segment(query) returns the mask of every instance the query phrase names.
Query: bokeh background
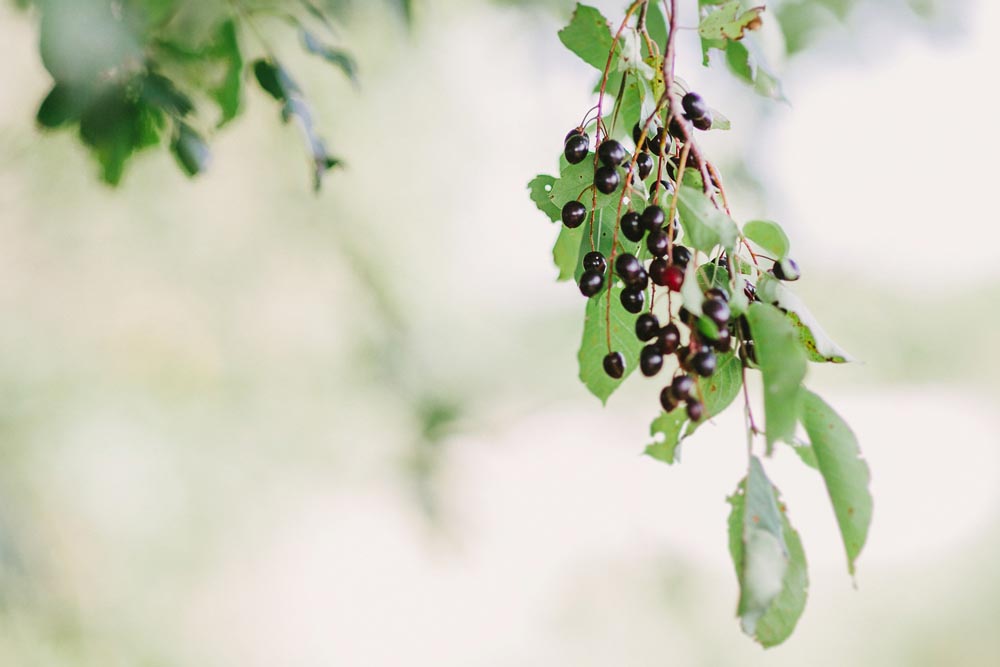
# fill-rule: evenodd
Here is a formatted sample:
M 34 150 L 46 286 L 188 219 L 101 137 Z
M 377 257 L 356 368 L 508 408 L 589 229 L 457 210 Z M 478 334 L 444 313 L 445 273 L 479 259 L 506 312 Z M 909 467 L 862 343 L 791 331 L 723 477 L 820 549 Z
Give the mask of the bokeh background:
M 738 588 L 726 548 L 725 501 L 746 466 L 739 415 L 723 418 L 685 445 L 681 464 L 671 468 L 640 455 L 657 409 L 657 383 L 636 378 L 603 409 L 575 378 L 583 305 L 573 285 L 555 284 L 549 253 L 556 231 L 527 199 L 526 181 L 555 168 L 562 137 L 590 105 L 592 73 L 560 45 L 554 33 L 569 15 L 569 4 L 425 0 L 410 29 L 370 3 L 355 2 L 345 38 L 361 62 L 362 90 L 354 91 L 325 65 L 286 47 L 335 151 L 349 163 L 314 197 L 294 128 L 279 125 L 263 93 L 249 92 L 248 112 L 215 142 L 212 170 L 196 182 L 185 179 L 165 152 L 142 154 L 116 191 L 98 183 L 96 164 L 70 133 L 41 135 L 33 115 L 50 82 L 38 58 L 36 15 L 0 4 L 0 434 L 0 665 L 7 666 L 646 665 L 1000 665 L 1000 423 L 995 333 L 1000 325 L 1000 220 L 992 203 L 1000 138 L 994 122 L 1000 5 L 990 0 L 933 3 L 860 0 L 844 22 L 830 18 L 789 58 L 765 29 L 790 105 L 758 99 L 721 69 L 702 70 L 693 30 L 682 40 L 680 74 L 733 120 L 734 129 L 703 140 L 724 167 L 740 220 L 774 217 L 787 227 L 805 276 L 797 286 L 832 335 L 863 362 L 847 367 L 812 369 L 810 383 L 854 425 L 873 471 L 874 521 L 855 585 L 849 577 L 821 480 L 784 449 L 769 466 L 805 542 L 812 581 L 807 612 L 787 645 L 765 652 L 740 634 L 734 616 Z M 595 2 L 612 17 L 622 2 Z

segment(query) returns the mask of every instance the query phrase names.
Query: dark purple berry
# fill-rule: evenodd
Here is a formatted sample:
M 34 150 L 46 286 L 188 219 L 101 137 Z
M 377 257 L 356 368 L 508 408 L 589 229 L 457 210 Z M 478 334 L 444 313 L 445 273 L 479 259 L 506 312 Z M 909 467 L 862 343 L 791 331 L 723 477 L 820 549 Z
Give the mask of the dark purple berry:
M 664 361 L 663 357 L 658 348 L 654 343 L 643 347 L 640 356 L 640 369 L 643 374 L 648 377 L 654 376 L 662 369 Z
M 669 125 L 669 134 L 676 139 L 681 140 L 685 139 L 690 131 L 689 124 L 687 120 L 675 114 L 671 119 Z
M 717 359 L 714 353 L 707 351 L 702 351 L 693 355 L 689 363 L 692 370 L 702 377 L 709 377 L 715 372 L 717 364 Z
M 593 270 L 587 270 L 582 273 L 579 284 L 580 291 L 585 296 L 589 298 L 599 293 L 604 285 L 604 278 L 602 274 Z
M 649 205 L 643 212 L 641 216 L 641 220 L 644 228 L 650 231 L 655 231 L 661 229 L 666 220 L 666 216 L 662 208 L 656 205 Z
M 678 317 L 681 321 L 683 323 L 689 327 L 693 326 L 697 318 L 685 307 L 681 306 L 678 312 Z
M 706 296 L 710 298 L 715 298 L 719 299 L 728 303 L 729 299 L 729 295 L 727 291 L 719 287 L 713 287 L 706 291 Z
M 648 341 L 656 337 L 659 331 L 659 323 L 657 317 L 650 313 L 644 313 L 637 318 L 635 328 L 637 338 L 643 342 Z
M 799 279 L 801 275 L 799 268 L 796 262 L 790 258 L 787 258 L 781 262 L 774 263 L 773 272 L 774 276 L 780 280 L 787 281 L 795 281 Z
M 645 290 L 649 284 L 649 277 L 645 268 L 641 268 L 640 271 L 633 281 L 625 283 L 629 287 Z
M 672 394 L 671 387 L 669 386 L 663 388 L 660 394 L 660 402 L 661 406 L 665 412 L 670 413 L 678 407 L 678 403 Z
M 636 159 L 636 162 L 638 173 L 640 180 L 644 180 L 649 176 L 653 169 L 654 163 L 652 156 L 649 153 L 641 152 Z
M 620 300 L 623 307 L 630 313 L 636 314 L 642 311 L 644 303 L 644 293 L 642 289 L 633 287 L 626 287 L 621 293 Z
M 710 112 L 701 117 L 692 119 L 691 121 L 693 126 L 700 131 L 705 131 L 710 130 L 713 124 L 713 118 Z
M 672 323 L 668 323 L 659 333 L 659 337 L 657 343 L 659 346 L 662 354 L 666 355 L 673 354 L 678 349 L 680 341 L 680 333 L 678 327 Z
M 685 375 L 681 375 L 674 378 L 670 387 L 674 398 L 678 401 L 689 401 L 696 398 L 696 384 L 692 377 Z
M 664 128 L 660 128 L 657 132 L 652 141 L 652 153 L 659 155 L 666 155 L 671 151 L 672 143 L 670 136 L 664 132 Z
M 571 164 L 577 164 L 583 161 L 587 156 L 589 152 L 589 139 L 584 135 L 573 135 L 568 138 L 565 143 L 564 155 L 567 161 Z
M 691 260 L 691 252 L 687 247 L 675 244 L 673 247 L 672 254 L 673 263 L 685 268 Z
M 594 180 L 594 184 L 598 191 L 604 194 L 610 194 L 614 192 L 620 184 L 620 175 L 615 167 L 607 166 L 602 166 L 595 171 Z
M 699 401 L 692 401 L 687 404 L 686 409 L 688 417 L 694 422 L 700 421 L 705 416 L 705 409 L 704 404 Z
M 672 291 L 679 292 L 684 282 L 685 277 L 684 270 L 680 267 L 676 265 L 670 265 L 667 270 L 666 275 L 666 286 Z
M 617 275 L 627 284 L 636 282 L 644 271 L 641 262 L 634 256 L 630 254 L 622 254 L 616 259 L 615 268 Z
M 730 330 L 726 327 L 719 328 L 719 334 L 714 344 L 714 348 L 719 352 L 728 352 L 731 348 L 732 340 Z
M 633 242 L 639 242 L 643 237 L 645 230 L 642 225 L 639 214 L 634 212 L 629 212 L 622 216 L 621 223 L 621 230 L 624 236 L 629 240 Z
M 702 306 L 703 313 L 720 327 L 725 326 L 731 316 L 731 312 L 727 303 L 721 299 L 714 297 L 705 301 Z
M 581 202 L 573 200 L 566 203 L 562 209 L 561 215 L 563 223 L 569 228 L 575 228 L 580 226 L 586 218 L 587 214 L 587 209 Z
M 616 167 L 622 164 L 627 154 L 625 148 L 617 141 L 613 139 L 607 139 L 601 143 L 597 150 L 600 161 L 607 166 Z
M 589 142 L 589 137 L 581 127 L 578 127 L 573 129 L 568 132 L 564 139 L 564 144 L 569 141 L 572 137 L 577 136 L 581 136 Z
M 669 245 L 669 237 L 666 231 L 659 230 L 649 234 L 647 238 L 647 247 L 650 253 L 655 257 L 660 258 L 664 257 L 667 253 Z
M 582 264 L 584 269 L 598 272 L 598 273 L 603 275 L 605 272 L 607 267 L 606 260 L 603 254 L 597 251 L 591 251 L 584 256 Z
M 649 268 L 649 274 L 653 283 L 659 286 L 667 286 L 667 276 L 670 264 L 665 259 L 661 258 L 657 258 L 652 261 Z
M 694 92 L 688 92 L 682 99 L 682 105 L 685 112 L 692 121 L 702 117 L 709 113 L 709 107 L 701 96 Z
M 757 300 L 756 289 L 755 285 L 751 282 L 747 281 L 744 288 L 744 293 L 747 298 L 751 303 Z
M 611 352 L 604 357 L 603 362 L 604 369 L 607 375 L 615 379 L 619 379 L 624 375 L 625 365 L 624 357 L 618 352 Z

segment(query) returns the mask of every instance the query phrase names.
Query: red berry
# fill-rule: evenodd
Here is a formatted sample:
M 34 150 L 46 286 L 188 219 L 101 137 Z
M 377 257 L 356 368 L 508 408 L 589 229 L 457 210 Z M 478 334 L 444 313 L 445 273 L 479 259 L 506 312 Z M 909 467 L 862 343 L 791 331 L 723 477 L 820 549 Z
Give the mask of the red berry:
M 666 277 L 666 286 L 672 291 L 679 292 L 683 285 L 685 276 L 683 269 L 675 265 L 671 265 L 667 268 Z

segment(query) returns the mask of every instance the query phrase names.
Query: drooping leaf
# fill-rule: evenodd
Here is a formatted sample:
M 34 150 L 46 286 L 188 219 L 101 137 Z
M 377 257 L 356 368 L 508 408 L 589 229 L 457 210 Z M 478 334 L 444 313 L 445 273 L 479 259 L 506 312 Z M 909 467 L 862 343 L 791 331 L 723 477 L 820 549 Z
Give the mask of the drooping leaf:
M 873 502 L 869 489 L 870 473 L 867 463 L 862 459 L 856 438 L 850 428 L 838 414 L 816 394 L 805 389 L 801 411 L 802 423 L 809 437 L 819 470 L 822 475 L 830 497 L 846 550 L 849 573 L 854 574 L 855 562 L 866 541 L 871 519 Z
M 621 384 L 636 368 L 642 343 L 635 337 L 635 321 L 638 316 L 627 312 L 620 304 L 621 286 L 615 286 L 610 290 L 611 298 L 610 321 L 607 315 L 608 289 L 603 289 L 599 295 L 588 299 L 581 347 L 578 355 L 580 379 L 588 389 L 604 403 Z M 608 326 L 610 322 L 611 351 L 621 352 L 625 360 L 625 373 L 621 379 L 613 379 L 606 374 L 603 367 L 603 360 L 608 351 Z
M 303 45 L 306 50 L 321 57 L 341 70 L 356 87 L 358 85 L 357 66 L 353 58 L 347 51 L 333 47 L 325 43 L 306 29 L 300 31 Z
M 802 394 L 802 382 L 806 374 L 807 360 L 798 340 L 798 335 L 791 323 L 779 310 L 770 304 L 757 302 L 749 307 L 747 316 L 755 343 L 758 363 L 763 377 L 767 443 L 769 453 L 775 442 L 782 441 L 791 442 L 794 437 Z
M 581 262 L 580 251 L 583 240 L 589 226 L 585 224 L 579 227 L 571 229 L 561 225 L 559 234 L 553 248 L 553 260 L 559 272 L 557 280 L 562 281 L 573 279 Z
M 756 628 L 756 638 L 765 649 L 781 644 L 792 634 L 805 608 L 809 585 L 806 559 L 800 536 L 791 525 L 777 489 L 773 488 L 775 497 L 781 511 L 782 531 L 788 554 L 788 567 L 783 578 L 781 592 L 771 603 L 764 615 L 758 620 Z
M 744 225 L 743 233 L 745 237 L 759 246 L 776 260 L 782 259 L 787 256 L 790 246 L 788 238 L 784 231 L 778 224 L 771 221 L 755 220 L 748 222 Z
M 294 95 L 300 92 L 297 85 L 280 64 L 267 59 L 259 59 L 253 63 L 253 70 L 259 86 L 279 102 L 286 102 Z
M 702 39 L 711 41 L 742 40 L 746 31 L 758 29 L 762 23 L 761 16 L 765 9 L 763 6 L 754 7 L 744 11 L 742 0 L 732 0 L 723 4 L 703 17 L 700 22 L 698 31 Z
M 661 462 L 672 464 L 679 459 L 678 447 L 682 439 L 681 435 L 684 424 L 689 421 L 683 407 L 678 407 L 670 413 L 662 412 L 652 423 L 650 427 L 650 434 L 655 440 L 645 448 L 644 453 Z
M 101 165 L 103 181 L 111 185 L 118 185 L 123 176 L 126 162 L 134 152 L 158 143 L 163 125 L 163 113 L 161 109 L 146 104 L 136 96 L 129 84 L 110 84 L 103 87 L 80 117 L 80 139 L 91 148 Z
M 757 93 L 763 96 L 780 101 L 787 101 L 780 81 L 767 64 L 753 40 L 748 38 L 738 42 L 730 41 L 725 44 L 725 56 L 727 64 L 732 72 L 739 78 L 752 86 Z
M 734 221 L 727 215 L 715 207 L 710 199 L 700 190 L 684 184 L 678 191 L 678 209 L 685 237 L 686 244 L 708 254 L 718 244 L 730 251 L 734 248 L 739 236 L 739 231 Z
M 646 26 L 652 40 L 662 48 L 666 42 L 668 33 L 668 29 L 666 21 L 659 3 L 655 2 L 650 2 L 648 6 L 646 18 Z
M 782 282 L 768 275 L 763 275 L 757 285 L 758 295 L 762 301 L 773 304 L 787 312 L 787 316 L 798 333 L 799 340 L 810 361 L 820 362 L 844 363 L 853 361 L 853 357 L 832 340 L 799 297 Z
M 238 114 L 241 106 L 242 76 L 244 62 L 238 39 L 237 28 L 234 21 L 228 20 L 221 24 L 210 48 L 211 53 L 225 64 L 224 74 L 218 82 L 211 86 L 210 94 L 220 108 L 221 116 L 219 123 L 220 127 L 234 119 Z
M 189 176 L 195 176 L 206 170 L 211 156 L 209 148 L 203 138 L 192 128 L 184 122 L 178 122 L 176 135 L 171 145 L 171 149 L 185 173 Z
M 578 3 L 572 17 L 570 24 L 557 33 L 561 41 L 566 47 L 587 63 L 603 72 L 612 48 L 614 39 L 607 19 L 595 8 Z
M 731 121 L 719 111 L 713 108 L 711 108 L 712 121 L 711 130 L 715 130 L 726 131 L 731 130 Z
M 78 121 L 91 100 L 91 96 L 86 87 L 56 82 L 40 106 L 35 119 L 42 128 L 53 129 Z
M 155 72 L 149 72 L 142 80 L 141 84 L 140 97 L 145 104 L 161 109 L 169 115 L 180 118 L 189 114 L 194 108 L 193 104 L 188 96 L 178 90 L 171 80 Z
M 756 636 L 759 622 L 782 592 L 789 563 L 789 555 L 784 536 L 783 523 L 773 486 L 767 477 L 759 459 L 755 456 L 750 459 L 748 474 L 729 499 L 732 508 L 728 521 L 730 551 L 740 586 L 740 596 L 737 612 L 743 631 L 750 636 Z

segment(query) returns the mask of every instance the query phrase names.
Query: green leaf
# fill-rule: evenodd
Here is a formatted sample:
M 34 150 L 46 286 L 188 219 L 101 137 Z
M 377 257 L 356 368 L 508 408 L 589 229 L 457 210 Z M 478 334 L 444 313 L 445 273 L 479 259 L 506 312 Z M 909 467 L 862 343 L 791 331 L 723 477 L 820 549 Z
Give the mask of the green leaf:
M 732 507 L 728 521 L 730 551 L 740 586 L 740 597 L 737 612 L 743 631 L 750 636 L 756 636 L 758 623 L 782 592 L 789 563 L 788 548 L 785 541 L 782 519 L 773 487 L 766 475 L 759 459 L 755 456 L 750 459 L 748 474 L 728 500 Z
M 565 204 L 572 200 L 578 200 L 585 204 L 589 212 L 593 204 L 593 186 L 594 174 L 593 153 L 587 159 L 580 163 L 571 165 L 563 159 L 561 165 L 560 178 L 553 184 L 550 196 L 552 202 L 560 211 Z M 620 190 L 609 195 L 598 193 L 597 200 L 597 208 L 616 207 L 621 193 Z M 619 168 L 619 174 L 623 183 L 625 177 L 624 168 Z
M 761 15 L 765 8 L 761 6 L 742 11 L 742 0 L 732 0 L 727 2 L 701 19 L 698 31 L 702 39 L 714 41 L 721 40 L 742 40 L 747 30 L 756 30 L 761 24 Z
M 653 442 L 646 447 L 644 453 L 659 461 L 669 464 L 679 461 L 679 454 L 678 447 L 682 439 L 681 434 L 684 424 L 689 421 L 684 409 L 678 407 L 670 413 L 663 412 L 651 423 L 650 434 L 654 438 Z
M 651 2 L 648 6 L 646 18 L 646 27 L 652 40 L 662 48 L 666 42 L 668 34 L 668 28 L 660 4 L 656 2 Z
M 183 117 L 189 114 L 193 109 L 193 104 L 188 96 L 178 90 L 171 80 L 155 72 L 150 72 L 142 79 L 140 97 L 145 104 L 162 109 L 166 113 L 175 117 Z
M 867 464 L 862 458 L 855 435 L 843 419 L 818 396 L 804 389 L 801 411 L 802 423 L 810 439 L 813 452 L 827 488 L 842 536 L 848 560 L 848 570 L 852 575 L 855 571 L 855 562 L 865 543 L 871 520 L 873 501 L 869 490 L 870 472 Z
M 759 246 L 776 260 L 783 259 L 789 253 L 790 244 L 786 234 L 778 224 L 770 221 L 756 220 L 748 222 L 744 225 L 743 233 L 745 237 Z
M 713 108 L 711 108 L 712 121 L 711 130 L 715 130 L 726 131 L 731 130 L 731 121 L 719 111 Z
M 626 362 L 625 373 L 621 379 L 613 379 L 606 374 L 603 367 L 603 359 L 608 354 L 606 309 L 608 301 L 608 288 L 603 289 L 599 295 L 588 299 L 581 347 L 578 355 L 580 379 L 588 389 L 604 403 L 621 384 L 636 368 L 642 344 L 635 336 L 635 321 L 638 316 L 629 313 L 620 305 L 621 286 L 614 286 L 611 290 L 610 329 L 611 350 L 622 354 Z
M 206 170 L 211 156 L 209 148 L 203 139 L 195 130 L 185 123 L 179 121 L 176 135 L 171 145 L 171 149 L 185 173 L 189 176 L 195 176 Z
M 588 227 L 586 223 L 572 230 L 560 224 L 560 231 L 553 249 L 553 260 L 559 271 L 557 281 L 566 281 L 574 278 L 580 262 L 580 249 Z
M 126 162 L 134 152 L 158 142 L 163 123 L 163 112 L 158 108 L 144 104 L 136 95 L 131 86 L 123 84 L 114 84 L 103 87 L 93 101 L 82 114 L 80 120 L 80 139 L 91 148 L 101 165 L 103 181 L 116 186 L 122 179 Z
M 781 281 L 765 274 L 761 278 L 757 286 L 759 298 L 765 302 L 773 304 L 787 312 L 787 316 L 798 333 L 799 340 L 810 361 L 818 362 L 844 363 L 853 361 L 853 357 L 832 340 L 799 297 Z
M 594 220 L 593 235 L 594 248 L 608 258 L 625 253 L 639 256 L 641 251 L 646 249 L 646 244 L 639 242 L 632 242 L 627 239 L 619 232 L 617 240 L 617 246 L 613 254 L 612 250 L 615 245 L 615 233 L 617 209 L 616 205 L 598 209 Z M 582 258 L 585 254 L 591 250 L 590 217 L 580 228 L 586 230 L 581 236 L 581 246 L 577 255 Z M 579 280 L 583 272 L 582 262 L 579 262 L 574 273 L 575 279 Z
M 789 444 L 793 451 L 805 465 L 818 471 L 819 469 L 819 465 L 814 451 L 810 444 L 796 441 L 797 442 Z
M 769 454 L 774 443 L 780 441 L 791 442 L 794 437 L 802 394 L 802 382 L 806 374 L 807 360 L 798 340 L 798 335 L 791 323 L 777 308 L 765 303 L 753 303 L 748 310 L 747 317 L 756 347 L 758 364 L 763 376 L 767 444 Z
M 786 101 L 780 81 L 768 66 L 752 39 L 748 38 L 739 42 L 730 41 L 725 44 L 725 53 L 726 61 L 731 71 L 753 87 L 756 92 L 762 96 L 781 101 Z
M 233 20 L 227 20 L 221 24 L 210 48 L 211 52 L 225 63 L 224 75 L 219 82 L 211 87 L 209 92 L 220 108 L 221 116 L 219 123 L 220 127 L 234 119 L 238 115 L 241 104 L 242 76 L 244 60 L 239 45 L 237 28 Z
M 561 209 L 553 204 L 550 195 L 553 186 L 557 179 L 549 175 L 538 175 L 527 185 L 530 192 L 530 196 L 537 208 L 548 216 L 551 221 L 556 222 L 561 222 Z
M 286 102 L 294 95 L 300 93 L 298 86 L 291 78 L 283 67 L 279 64 L 266 59 L 259 59 L 253 65 L 253 70 L 259 86 L 279 102 Z
M 577 55 L 588 64 L 603 72 L 607 63 L 609 53 L 613 45 L 613 36 L 607 19 L 595 8 L 578 3 L 572 17 L 570 24 L 558 33 L 561 42 L 571 51 Z
M 357 69 L 355 61 L 346 51 L 329 46 L 307 30 L 303 29 L 301 35 L 303 46 L 309 52 L 319 56 L 340 69 L 354 85 L 358 86 Z
M 82 114 L 91 100 L 91 96 L 85 87 L 56 82 L 41 104 L 35 119 L 42 128 L 53 129 L 79 121 Z
M 739 231 L 734 221 L 722 211 L 718 210 L 707 196 L 701 191 L 684 184 L 678 191 L 678 209 L 687 245 L 709 254 L 717 244 L 730 251 L 734 248 L 739 236 Z
M 781 644 L 792 634 L 805 608 L 809 585 L 806 559 L 800 536 L 791 525 L 777 489 L 772 487 L 782 515 L 782 531 L 788 554 L 788 566 L 782 581 L 782 590 L 772 602 L 762 617 L 758 620 L 756 628 L 756 639 L 766 648 Z

